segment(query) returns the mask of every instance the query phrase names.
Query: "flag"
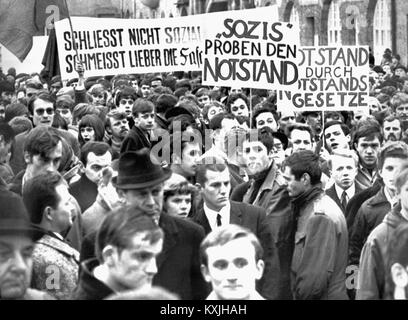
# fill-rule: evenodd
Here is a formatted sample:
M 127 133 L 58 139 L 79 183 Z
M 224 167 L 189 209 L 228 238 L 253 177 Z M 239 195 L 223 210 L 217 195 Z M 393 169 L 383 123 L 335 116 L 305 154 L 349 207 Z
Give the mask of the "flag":
M 51 17 L 54 17 L 56 21 L 68 17 L 68 9 L 65 4 L 65 0 L 0 0 L 0 43 L 16 56 L 23 62 L 30 51 L 33 43 L 32 37 L 38 35 L 44 35 L 45 25 L 49 22 Z
M 60 70 L 58 54 L 57 41 L 55 29 L 51 29 L 48 40 L 47 45 L 43 58 L 42 63 L 44 66 L 43 73 L 44 71 L 43 77 L 48 82 L 55 76 L 60 74 Z

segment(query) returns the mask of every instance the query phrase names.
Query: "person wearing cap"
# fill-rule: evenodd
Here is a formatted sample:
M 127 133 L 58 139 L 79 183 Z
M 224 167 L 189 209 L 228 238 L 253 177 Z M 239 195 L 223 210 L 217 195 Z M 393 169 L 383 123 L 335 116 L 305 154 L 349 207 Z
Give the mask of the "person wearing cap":
M 68 185 L 59 173 L 54 172 L 52 173 L 43 173 L 27 181 L 24 186 L 23 195 L 23 199 L 32 223 L 44 231 L 44 236 L 37 241 L 33 253 L 33 266 L 32 287 L 41 290 L 46 291 L 51 295 L 58 299 L 67 299 L 75 288 L 78 280 L 79 258 L 79 252 L 68 244 L 61 235 L 73 226 L 73 221 L 75 208 L 68 190 Z
M 200 272 L 199 257 L 199 246 L 204 237 L 204 231 L 201 226 L 187 220 L 172 216 L 163 211 L 163 194 L 164 182 L 171 176 L 171 170 L 152 162 L 149 150 L 145 148 L 139 151 L 127 152 L 120 155 L 118 166 L 118 175 L 111 180 L 116 188 L 122 203 L 139 207 L 147 213 L 156 224 L 162 228 L 164 233 L 163 251 L 159 255 L 157 259 L 157 273 L 153 279 L 153 285 L 162 287 L 180 296 L 181 300 L 204 299 L 208 294 L 208 289 Z M 89 258 L 94 256 L 95 233 L 92 233 L 85 238 L 81 251 L 81 260 Z
M 152 77 L 151 82 L 151 88 L 153 89 L 157 87 L 162 86 L 163 79 L 161 75 L 156 75 Z
M 95 236 L 95 248 L 96 258 L 92 258 L 83 262 L 78 285 L 71 296 L 71 300 L 102 300 L 112 295 L 130 290 L 148 290 L 152 285 L 158 270 L 157 261 L 162 250 L 164 239 L 164 232 L 155 222 L 152 216 L 145 210 L 136 206 L 121 206 L 107 215 Z
M 30 288 L 32 273 L 33 260 L 32 256 L 35 242 L 43 236 L 43 232 L 31 224 L 23 201 L 19 196 L 7 190 L 4 184 L 0 188 L 0 284 L 0 300 L 48 300 L 53 298 L 46 293 Z

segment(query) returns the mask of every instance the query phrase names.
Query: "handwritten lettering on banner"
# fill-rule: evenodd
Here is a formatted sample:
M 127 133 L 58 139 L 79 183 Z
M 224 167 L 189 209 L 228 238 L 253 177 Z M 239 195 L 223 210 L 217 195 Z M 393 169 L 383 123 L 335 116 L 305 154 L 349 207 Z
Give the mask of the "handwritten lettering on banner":
M 147 20 L 115 19 L 72 17 L 74 31 L 72 35 L 67 18 L 57 22 L 56 29 L 61 75 L 64 80 L 76 77 L 75 66 L 75 43 L 78 50 L 80 60 L 85 64 L 86 76 L 94 76 L 113 75 L 123 73 L 135 73 L 189 71 L 202 70 L 202 51 L 201 47 L 202 39 L 202 20 L 191 16 L 187 17 Z
M 358 109 L 364 109 L 368 112 L 369 82 L 369 48 L 366 46 L 346 46 L 338 47 L 322 46 L 320 47 L 301 47 L 299 50 L 299 79 L 296 85 L 290 89 L 283 90 L 278 93 L 278 110 L 290 108 L 299 111 L 321 111 L 325 110 L 336 111 L 352 111 Z
M 227 86 L 240 86 L 250 88 L 275 89 L 283 89 L 298 81 L 298 72 L 296 62 L 299 45 L 299 30 L 289 23 L 280 22 L 276 6 L 242 11 L 230 11 L 227 16 L 223 15 L 214 16 L 210 25 L 206 26 L 204 44 L 203 83 L 208 85 Z

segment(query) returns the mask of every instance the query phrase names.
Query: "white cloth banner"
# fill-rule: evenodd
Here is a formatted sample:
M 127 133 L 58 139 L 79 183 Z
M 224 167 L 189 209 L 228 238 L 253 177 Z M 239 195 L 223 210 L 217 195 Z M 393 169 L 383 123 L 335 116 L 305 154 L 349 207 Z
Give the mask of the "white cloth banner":
M 85 76 L 98 76 L 122 74 L 135 74 L 155 72 L 189 71 L 200 70 L 202 62 L 201 37 L 203 19 L 192 16 L 186 17 L 162 19 L 121 19 L 78 17 L 72 17 L 75 42 L 77 46 L 80 60 L 85 64 Z M 77 77 L 75 70 L 74 58 L 76 54 L 74 48 L 73 41 L 68 19 L 56 22 L 56 31 L 61 74 L 63 80 Z
M 369 106 L 369 50 L 368 46 L 343 46 L 339 47 L 325 46 L 318 46 L 314 47 L 302 47 L 299 49 L 298 62 L 299 79 L 297 83 L 292 85 L 292 87 L 278 92 L 278 110 L 291 108 L 295 111 L 345 111 L 364 110 L 368 112 Z
M 293 85 L 298 79 L 297 63 L 300 43 L 299 28 L 289 23 L 279 21 L 277 6 L 269 6 L 250 10 L 223 12 L 214 14 L 211 24 L 206 25 L 203 51 L 203 84 L 222 86 L 238 86 L 247 88 L 274 89 L 283 89 Z

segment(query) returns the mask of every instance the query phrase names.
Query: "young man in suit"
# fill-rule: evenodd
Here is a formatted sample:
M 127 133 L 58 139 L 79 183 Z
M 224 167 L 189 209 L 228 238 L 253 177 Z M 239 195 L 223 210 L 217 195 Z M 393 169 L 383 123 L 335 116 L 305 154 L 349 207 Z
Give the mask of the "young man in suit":
M 200 271 L 199 254 L 199 246 L 204 237 L 204 230 L 196 224 L 190 221 L 169 215 L 163 211 L 164 182 L 172 175 L 170 170 L 152 162 L 149 149 L 145 148 L 139 151 L 125 152 L 120 156 L 118 166 L 118 176 L 113 178 L 112 182 L 124 204 L 137 206 L 146 211 L 159 226 L 163 229 L 164 235 L 163 249 L 157 259 L 157 273 L 153 279 L 153 285 L 162 287 L 176 294 L 182 299 L 186 300 L 197 299 L 204 299 L 209 291 Z M 85 239 L 81 251 L 81 260 L 95 256 L 94 249 L 95 233 L 91 233 Z
M 197 184 L 196 186 L 200 189 L 203 200 L 203 205 L 198 210 L 193 220 L 202 226 L 207 234 L 221 226 L 232 224 L 236 224 L 247 228 L 253 232 L 260 240 L 265 251 L 265 258 L 266 268 L 264 276 L 259 283 L 260 287 L 260 292 L 265 298 L 272 299 L 281 299 L 279 282 L 280 276 L 279 259 L 272 233 L 271 226 L 267 223 L 264 209 L 244 203 L 230 201 L 229 196 L 231 187 L 230 174 L 227 165 L 220 159 L 210 157 L 203 159 L 203 164 L 198 165 L 196 177 Z
M 201 270 L 207 282 L 211 283 L 212 291 L 206 300 L 265 300 L 256 289 L 256 281 L 261 278 L 264 270 L 263 249 L 259 241 L 253 233 L 247 229 L 233 224 L 232 224 L 213 230 L 204 240 L 201 245 L 200 251 L 201 263 Z
M 339 150 L 334 152 L 330 156 L 328 163 L 331 173 L 331 177 L 334 181 L 334 185 L 325 191 L 328 196 L 333 199 L 346 216 L 346 207 L 349 200 L 356 194 L 357 194 L 363 190 L 355 184 L 355 179 L 357 174 L 358 158 L 354 152 L 349 150 Z

